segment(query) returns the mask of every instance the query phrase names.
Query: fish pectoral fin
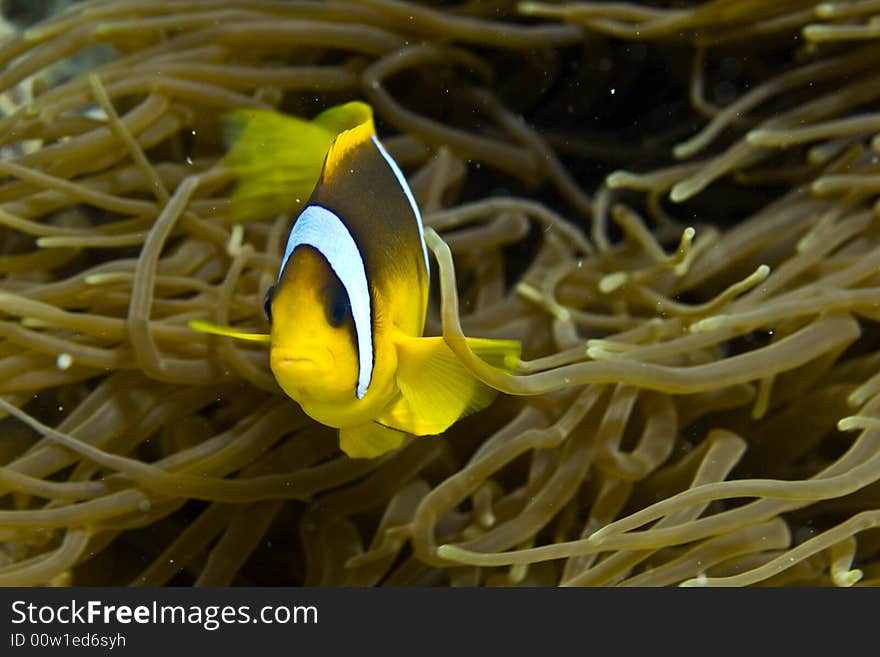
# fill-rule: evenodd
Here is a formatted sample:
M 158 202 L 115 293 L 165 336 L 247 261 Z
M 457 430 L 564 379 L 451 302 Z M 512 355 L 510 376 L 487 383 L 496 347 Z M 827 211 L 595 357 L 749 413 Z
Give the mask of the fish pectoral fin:
M 498 392 L 476 379 L 466 368 L 441 337 L 415 338 L 404 337 L 397 340 L 398 358 L 397 383 L 402 395 L 390 405 L 376 421 L 416 435 L 431 435 L 441 433 L 462 417 L 486 407 L 494 400 Z M 493 340 L 468 338 L 468 343 L 475 353 L 492 365 L 506 371 L 513 371 L 519 362 L 520 344 L 515 341 Z
M 352 458 L 375 458 L 400 447 L 406 435 L 400 431 L 384 426 L 375 422 L 369 422 L 355 427 L 341 428 L 339 432 L 339 441 L 340 447 L 345 454 Z
M 266 343 L 271 342 L 271 336 L 267 334 L 245 332 L 232 327 L 215 324 L 204 320 L 190 320 L 187 325 L 193 330 L 204 333 L 229 337 L 242 340 Z

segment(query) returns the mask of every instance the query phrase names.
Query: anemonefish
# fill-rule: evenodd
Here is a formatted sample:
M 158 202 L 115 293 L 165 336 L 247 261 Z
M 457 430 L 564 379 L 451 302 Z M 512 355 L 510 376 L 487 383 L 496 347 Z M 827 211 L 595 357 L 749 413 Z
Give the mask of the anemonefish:
M 313 188 L 290 230 L 275 285 L 268 291 L 264 306 L 272 332 L 265 337 L 199 321 L 189 324 L 197 330 L 245 339 L 263 339 L 270 343 L 270 367 L 280 387 L 315 420 L 339 429 L 340 448 L 351 457 L 375 457 L 400 446 L 406 433 L 418 436 L 440 434 L 461 417 L 486 407 L 497 393 L 473 377 L 440 337 L 423 337 L 429 294 L 430 265 L 419 208 L 402 171 L 376 136 L 371 107 L 359 101 L 330 109 L 309 122 L 266 112 L 238 113 L 238 140 L 230 154 L 240 180 L 233 201 L 252 198 L 251 206 L 290 204 L 304 189 Z M 489 363 L 511 373 L 519 364 L 520 342 L 469 338 L 470 347 Z M 273 159 L 272 151 L 281 143 L 292 149 Z M 259 173 L 271 173 L 271 180 L 261 184 Z M 290 171 L 278 172 L 279 158 Z M 286 197 L 283 191 L 285 175 L 289 183 Z

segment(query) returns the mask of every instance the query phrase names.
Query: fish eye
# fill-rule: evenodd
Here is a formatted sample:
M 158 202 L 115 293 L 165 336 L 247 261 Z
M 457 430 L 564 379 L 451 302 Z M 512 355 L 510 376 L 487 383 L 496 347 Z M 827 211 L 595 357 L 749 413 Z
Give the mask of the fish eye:
M 337 328 L 343 325 L 350 313 L 350 305 L 348 295 L 345 289 L 337 280 L 323 288 L 322 293 L 322 297 L 326 319 L 330 326 Z
M 271 324 L 272 322 L 271 304 L 273 299 L 275 290 L 275 285 L 269 287 L 266 293 L 264 301 L 264 310 L 267 317 L 269 323 Z

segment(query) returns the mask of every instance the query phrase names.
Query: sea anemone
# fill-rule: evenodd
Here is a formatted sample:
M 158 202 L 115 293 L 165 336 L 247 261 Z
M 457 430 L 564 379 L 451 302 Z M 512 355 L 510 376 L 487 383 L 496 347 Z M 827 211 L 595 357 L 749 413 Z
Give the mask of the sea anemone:
M 880 420 L 880 272 L 880 87 L 877 2 L 717 0 L 663 10 L 647 3 L 575 3 L 216 0 L 93 0 L 0 41 L 0 412 L 0 585 L 746 585 L 862 585 L 880 582 Z M 503 393 L 490 408 L 455 424 L 443 437 L 409 437 L 401 449 L 377 459 L 349 459 L 340 454 L 335 431 L 311 421 L 272 379 L 265 349 L 195 332 L 187 324 L 196 318 L 265 332 L 262 298 L 275 277 L 291 216 L 236 223 L 228 209 L 235 178 L 224 164 L 223 114 L 257 106 L 304 117 L 357 97 L 373 105 L 380 135 L 405 170 L 422 209 L 437 267 L 428 331 L 444 338 L 474 375 Z M 516 375 L 501 375 L 470 353 L 462 335 L 522 340 L 525 358 Z

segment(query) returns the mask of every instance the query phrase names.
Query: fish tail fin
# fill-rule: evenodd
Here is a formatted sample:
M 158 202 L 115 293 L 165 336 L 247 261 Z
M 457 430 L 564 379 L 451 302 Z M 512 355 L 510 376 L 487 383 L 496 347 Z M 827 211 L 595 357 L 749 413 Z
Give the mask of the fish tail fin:
M 318 180 L 328 151 L 338 134 L 362 124 L 366 116 L 372 121 L 372 109 L 364 103 L 355 101 L 330 108 L 310 120 L 285 115 L 271 110 L 243 109 L 227 113 L 223 118 L 224 138 L 229 149 L 223 164 L 235 175 L 237 183 L 231 199 L 231 216 L 236 222 L 271 218 L 281 214 L 294 214 L 306 203 Z
M 401 394 L 376 420 L 385 425 L 417 435 L 431 435 L 441 433 L 460 418 L 485 408 L 496 398 L 497 391 L 478 380 L 462 363 L 441 337 L 401 338 L 397 341 L 398 355 L 397 381 Z M 475 353 L 491 365 L 511 373 L 518 367 L 521 348 L 519 341 L 468 338 L 468 344 Z
M 252 333 L 238 330 L 232 327 L 215 324 L 204 320 L 190 320 L 187 325 L 193 330 L 204 333 L 229 337 L 242 340 L 265 343 L 269 343 L 271 339 L 270 334 Z
M 405 437 L 404 433 L 381 425 L 375 422 L 370 422 L 355 427 L 341 428 L 339 432 L 339 439 L 340 447 L 345 454 L 352 458 L 375 458 L 400 447 Z

